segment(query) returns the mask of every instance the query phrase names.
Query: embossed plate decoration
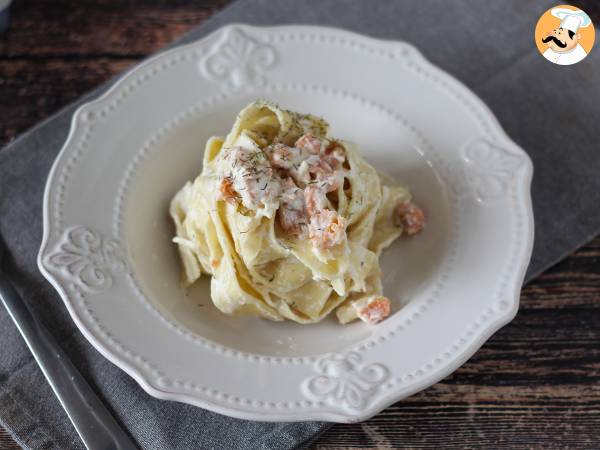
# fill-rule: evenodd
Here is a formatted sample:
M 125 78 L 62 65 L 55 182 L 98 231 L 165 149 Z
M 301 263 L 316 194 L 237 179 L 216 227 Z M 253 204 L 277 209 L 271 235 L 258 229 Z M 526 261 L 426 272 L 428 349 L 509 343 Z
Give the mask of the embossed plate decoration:
M 495 331 L 511 320 L 517 311 L 520 289 L 533 245 L 533 221 L 530 199 L 531 161 L 504 133 L 493 116 L 477 97 L 455 80 L 426 61 L 415 48 L 405 43 L 377 40 L 340 30 L 302 26 L 262 28 L 231 24 L 196 42 L 158 55 L 128 72 L 103 96 L 81 107 L 74 115 L 70 134 L 50 173 L 44 197 L 44 237 L 39 256 L 39 268 L 58 291 L 79 329 L 103 355 L 127 372 L 152 396 L 189 403 L 238 418 L 271 421 L 320 420 L 347 422 L 364 420 L 399 400 L 437 382 L 465 362 Z M 427 230 L 414 238 L 398 240 L 382 257 L 384 291 L 393 301 L 393 314 L 377 326 L 355 323 L 342 327 L 332 318 L 315 325 L 270 322 L 259 318 L 224 316 L 212 306 L 207 276 L 187 292 L 179 286 L 180 270 L 167 211 L 172 194 L 200 172 L 204 145 L 209 135 L 224 135 L 241 107 L 258 98 L 271 99 L 290 109 L 322 115 L 332 124 L 332 135 L 356 142 L 370 163 L 411 189 L 428 216 Z

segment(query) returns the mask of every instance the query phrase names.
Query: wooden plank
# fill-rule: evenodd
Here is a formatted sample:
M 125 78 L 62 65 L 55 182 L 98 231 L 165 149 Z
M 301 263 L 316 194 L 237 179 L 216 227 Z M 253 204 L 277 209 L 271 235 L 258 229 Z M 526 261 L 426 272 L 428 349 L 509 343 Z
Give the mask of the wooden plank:
M 143 57 L 163 47 L 194 27 L 228 3 L 228 0 L 159 1 L 155 0 L 140 3 L 122 2 L 114 0 L 88 1 L 20 0 L 13 5 L 9 31 L 0 41 L 0 134 L 0 147 L 31 126 L 65 106 L 78 97 L 136 62 Z
M 216 0 L 124 2 L 112 0 L 72 2 L 47 0 L 21 0 L 14 2 L 9 30 L 4 39 L 0 41 L 0 54 L 10 58 L 61 56 L 83 56 L 92 55 L 141 57 L 171 42 L 194 26 L 200 23 L 226 4 L 229 0 Z
M 318 449 L 383 448 L 600 448 L 600 237 L 524 288 L 521 298 L 521 309 L 515 320 L 497 334 L 468 362 L 451 376 L 429 389 L 394 405 L 364 424 L 336 425 L 314 446 Z M 149 0 L 142 2 L 121 2 L 117 0 L 19 0 L 14 3 L 11 30 L 0 43 L 0 145 L 141 58 L 177 38 L 225 4 L 228 0 Z M 594 0 L 573 2 L 583 8 L 600 24 L 600 5 Z M 7 433 L 0 428 L 0 449 L 18 449 Z
M 39 60 L 12 60 L 0 59 L 0 114 L 0 146 L 5 144 L 31 126 L 55 112 L 80 96 L 133 64 L 137 59 L 94 58 L 89 60 L 81 59 L 68 60 L 58 57 Z
M 21 448 L 4 429 L 0 428 L 0 450 L 20 450 Z

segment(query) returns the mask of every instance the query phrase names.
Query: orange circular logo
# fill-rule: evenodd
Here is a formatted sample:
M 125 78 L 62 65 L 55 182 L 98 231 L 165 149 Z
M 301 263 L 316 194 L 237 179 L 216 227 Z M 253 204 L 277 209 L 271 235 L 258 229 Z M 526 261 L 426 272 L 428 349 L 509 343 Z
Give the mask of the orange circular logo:
M 584 59 L 592 49 L 595 39 L 595 29 L 590 17 L 582 10 L 576 7 L 568 5 L 561 5 L 548 9 L 538 20 L 535 31 L 535 43 L 538 49 L 545 59 L 555 64 L 562 65 L 569 65 L 577 63 Z

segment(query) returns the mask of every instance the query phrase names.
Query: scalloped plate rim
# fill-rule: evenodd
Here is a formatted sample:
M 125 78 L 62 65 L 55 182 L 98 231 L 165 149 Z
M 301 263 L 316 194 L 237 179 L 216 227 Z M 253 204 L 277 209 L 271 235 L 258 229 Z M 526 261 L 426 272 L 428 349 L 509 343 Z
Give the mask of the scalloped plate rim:
M 300 25 L 258 26 L 241 23 L 232 23 L 216 29 L 199 39 L 161 52 L 128 69 L 101 95 L 81 105 L 74 111 L 66 140 L 57 155 L 48 174 L 43 197 L 43 237 L 37 257 L 38 268 L 59 294 L 75 324 L 92 346 L 106 358 L 133 378 L 147 393 L 156 398 L 177 401 L 204 408 L 218 413 L 245 420 L 256 420 L 270 422 L 319 420 L 343 423 L 352 423 L 367 420 L 393 404 L 435 384 L 455 371 L 463 364 L 497 331 L 513 320 L 518 311 L 521 287 L 532 253 L 534 238 L 534 220 L 531 202 L 531 182 L 533 174 L 533 165 L 528 154 L 507 135 L 496 117 L 485 103 L 459 80 L 432 63 L 413 45 L 404 41 L 376 38 L 340 28 L 324 26 Z M 294 29 L 308 32 L 313 31 L 341 34 L 376 45 L 401 46 L 410 49 L 411 55 L 441 76 L 444 80 L 460 90 L 473 104 L 500 140 L 511 145 L 524 159 L 522 176 L 517 179 L 518 202 L 525 202 L 524 207 L 526 214 L 524 227 L 528 232 L 524 239 L 527 246 L 519 266 L 514 272 L 520 282 L 514 284 L 507 298 L 510 302 L 509 308 L 499 313 L 484 328 L 477 332 L 476 338 L 462 349 L 450 363 L 414 384 L 398 393 L 392 390 L 385 396 L 372 402 L 361 410 L 355 410 L 351 413 L 338 411 L 325 410 L 314 413 L 285 414 L 281 411 L 271 412 L 252 411 L 237 408 L 233 405 L 226 406 L 184 393 L 173 392 L 155 385 L 135 366 L 112 350 L 90 330 L 84 324 L 60 281 L 44 265 L 43 258 L 47 254 L 53 227 L 49 216 L 50 196 L 57 171 L 63 156 L 71 145 L 80 125 L 79 120 L 85 110 L 101 103 L 110 97 L 136 72 L 167 56 L 199 45 L 230 29 L 236 28 L 260 31 Z

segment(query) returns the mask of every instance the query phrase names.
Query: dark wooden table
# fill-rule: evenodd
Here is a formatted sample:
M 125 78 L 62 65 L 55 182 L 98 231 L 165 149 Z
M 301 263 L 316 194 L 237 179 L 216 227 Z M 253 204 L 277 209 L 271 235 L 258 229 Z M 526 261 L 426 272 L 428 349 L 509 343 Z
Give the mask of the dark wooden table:
M 395 405 L 365 423 L 333 426 L 316 444 L 317 449 L 380 448 L 600 448 L 600 237 L 590 243 L 525 287 L 522 293 L 520 312 L 514 321 L 495 335 L 471 360 L 451 376 L 425 391 Z M 116 0 L 79 1 L 35 0 L 15 0 L 10 30 L 0 43 L 0 145 L 6 144 L 17 135 L 95 86 L 178 37 L 225 5 L 227 0 L 183 0 L 132 2 Z M 8 434 L 0 428 L 0 449 L 19 449 Z M 598 3 L 578 2 L 598 22 L 600 18 Z

